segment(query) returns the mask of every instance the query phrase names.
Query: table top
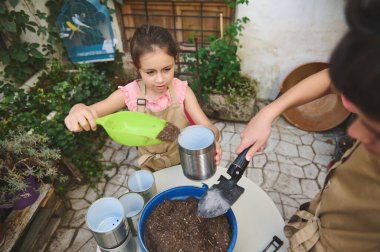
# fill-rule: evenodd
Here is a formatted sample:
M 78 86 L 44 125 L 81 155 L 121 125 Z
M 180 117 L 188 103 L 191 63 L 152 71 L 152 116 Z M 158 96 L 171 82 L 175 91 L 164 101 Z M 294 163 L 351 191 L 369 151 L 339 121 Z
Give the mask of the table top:
M 278 251 L 287 251 L 288 241 L 283 233 L 284 221 L 280 213 L 272 200 L 262 189 L 244 176 L 239 180 L 238 185 L 246 189 L 236 203 L 231 207 L 236 217 L 238 230 L 237 241 L 235 245 L 234 252 L 261 251 L 270 243 L 275 235 L 283 241 L 284 243 Z M 201 186 L 203 182 L 210 187 L 217 182 L 218 178 L 222 175 L 229 177 L 225 168 L 218 167 L 216 173 L 210 179 L 203 181 L 194 181 L 186 178 L 183 174 L 181 165 L 177 165 L 154 172 L 157 194 L 173 187 L 190 185 L 195 186 Z M 136 251 L 141 252 L 136 236 L 134 240 L 136 247 Z M 273 246 L 268 252 L 274 251 Z M 97 251 L 101 252 L 98 246 Z
M 287 251 L 288 242 L 283 232 L 284 221 L 279 211 L 271 199 L 262 189 L 247 178 L 243 176 L 237 184 L 246 190 L 232 207 L 234 213 L 237 220 L 238 234 L 234 252 L 261 251 L 271 242 L 274 235 L 281 239 L 285 244 L 277 251 Z M 216 183 L 221 174 L 229 178 L 225 168 L 218 167 L 216 173 L 210 179 L 203 181 L 195 181 L 187 179 L 183 174 L 181 166 L 177 165 L 169 168 L 163 169 L 154 173 L 157 191 L 158 193 L 174 187 L 189 185 L 200 186 L 204 183 L 211 187 L 211 186 Z M 273 249 L 268 251 L 273 251 Z

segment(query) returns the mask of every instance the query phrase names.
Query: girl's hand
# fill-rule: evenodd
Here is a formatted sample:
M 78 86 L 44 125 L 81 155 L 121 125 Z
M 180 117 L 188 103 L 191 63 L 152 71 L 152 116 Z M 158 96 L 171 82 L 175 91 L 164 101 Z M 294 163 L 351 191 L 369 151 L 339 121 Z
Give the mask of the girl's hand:
M 244 129 L 240 135 L 241 141 L 240 145 L 237 147 L 236 152 L 238 154 L 251 145 L 252 145 L 246 156 L 246 160 L 251 160 L 257 151 L 261 151 L 266 144 L 271 132 L 272 117 L 268 116 L 265 110 L 263 109 L 252 118 L 245 129 Z
M 96 111 L 90 107 L 83 104 L 78 104 L 74 106 L 73 106 L 69 113 L 69 114 L 65 119 L 65 124 L 67 128 L 71 131 L 75 132 L 79 132 L 83 130 L 87 131 L 91 130 L 95 131 L 96 129 L 96 118 L 98 118 Z
M 219 165 L 220 163 L 222 153 L 221 144 L 220 146 L 219 141 L 215 141 L 215 161 L 216 165 Z

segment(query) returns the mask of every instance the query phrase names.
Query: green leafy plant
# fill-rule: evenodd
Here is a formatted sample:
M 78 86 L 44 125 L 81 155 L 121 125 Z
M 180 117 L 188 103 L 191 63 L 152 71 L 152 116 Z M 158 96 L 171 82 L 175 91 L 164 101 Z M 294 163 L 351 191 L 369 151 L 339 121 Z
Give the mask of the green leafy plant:
M 73 105 L 80 102 L 88 104 L 92 104 L 107 97 L 114 89 L 112 82 L 107 79 L 104 73 L 95 69 L 93 65 L 80 65 L 78 70 L 67 72 L 58 62 L 54 62 L 50 71 L 44 72 L 36 85 L 27 92 L 8 83 L 0 80 L 0 94 L 4 95 L 0 103 L 0 116 L 2 120 L 0 123 L 0 135 L 4 135 L 9 131 L 18 127 L 23 127 L 27 131 L 39 134 L 45 134 L 52 140 L 51 145 L 61 151 L 62 156 L 67 158 L 88 178 L 97 178 L 102 176 L 102 168 L 98 160 L 100 156 L 99 150 L 104 142 L 105 137 L 105 133 L 101 130 L 86 132 L 75 134 L 67 130 L 64 124 L 64 119 Z
M 53 44 L 57 41 L 58 36 L 50 36 L 53 28 L 40 25 L 41 21 L 47 19 L 47 15 L 37 9 L 36 13 L 29 14 L 23 10 L 16 10 L 15 8 L 18 4 L 20 0 L 8 0 L 0 2 L 0 35 L 2 43 L 0 45 L 0 60 L 4 66 L 4 70 L 3 77 L 14 80 L 19 85 L 33 74 L 39 70 L 43 69 L 49 56 L 54 52 Z M 37 36 L 44 35 L 44 36 L 49 35 L 49 37 L 46 44 L 40 45 L 41 44 L 22 41 L 20 36 L 28 31 L 37 35 Z M 33 3 L 30 1 L 24 1 L 24 4 L 28 7 Z M 33 19 L 29 16 L 33 14 Z
M 238 49 L 240 48 L 239 39 L 244 28 L 244 24 L 249 23 L 248 17 L 244 17 L 236 20 L 224 29 L 223 36 L 219 38 L 212 35 L 209 38 L 209 45 L 206 47 L 202 47 L 198 49 L 199 69 L 196 66 L 194 56 L 185 56 L 185 60 L 195 62 L 187 70 L 195 75 L 199 71 L 199 83 L 198 80 L 194 80 L 191 86 L 196 91 L 199 84 L 204 93 L 211 94 L 225 94 L 230 96 L 230 99 L 237 99 L 237 97 L 248 96 L 252 97 L 256 92 L 257 81 L 241 75 L 241 61 L 237 54 Z M 231 7 L 236 7 L 237 4 L 248 3 L 248 1 L 227 1 Z
M 58 162 L 61 158 L 59 150 L 48 147 L 48 143 L 49 139 L 45 136 L 39 134 L 29 133 L 22 130 L 18 130 L 16 131 L 9 131 L 5 139 L 0 140 L 0 205 L 8 203 L 11 204 L 21 197 L 27 196 L 26 190 L 28 186 L 27 179 L 31 176 L 40 183 L 45 182 L 53 183 L 54 182 L 62 183 L 66 181 L 67 177 L 62 175 L 59 171 L 58 166 Z

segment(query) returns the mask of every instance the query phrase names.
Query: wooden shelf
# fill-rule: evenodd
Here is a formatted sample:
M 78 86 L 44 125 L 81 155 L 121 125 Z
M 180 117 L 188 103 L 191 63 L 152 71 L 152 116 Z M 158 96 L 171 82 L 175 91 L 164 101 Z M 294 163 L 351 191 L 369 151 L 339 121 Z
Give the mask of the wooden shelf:
M 45 247 L 50 237 L 54 232 L 58 225 L 63 212 L 63 204 L 61 199 L 56 195 L 52 186 L 48 184 L 43 184 L 40 189 L 40 195 L 36 202 L 30 206 L 22 210 L 13 210 L 6 219 L 4 224 L 5 230 L 5 242 L 0 248 L 0 250 L 4 252 L 15 251 L 37 251 L 37 250 Z

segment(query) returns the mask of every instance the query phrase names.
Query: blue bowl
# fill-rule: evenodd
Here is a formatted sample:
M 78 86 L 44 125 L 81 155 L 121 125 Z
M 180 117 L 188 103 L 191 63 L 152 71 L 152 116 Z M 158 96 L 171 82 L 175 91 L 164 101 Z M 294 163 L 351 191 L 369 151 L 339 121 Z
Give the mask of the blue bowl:
M 172 188 L 158 194 L 150 200 L 144 208 L 141 214 L 139 222 L 138 233 L 138 242 L 140 247 L 143 252 L 148 252 L 148 251 L 144 244 L 145 237 L 144 236 L 144 229 L 145 223 L 148 218 L 154 209 L 165 200 L 184 200 L 190 197 L 194 197 L 198 199 L 205 193 L 208 188 L 208 186 L 204 184 L 203 187 L 188 186 L 184 186 Z M 225 213 L 229 223 L 232 229 L 232 239 L 227 251 L 232 252 L 236 242 L 237 238 L 237 222 L 234 214 L 231 208 Z

